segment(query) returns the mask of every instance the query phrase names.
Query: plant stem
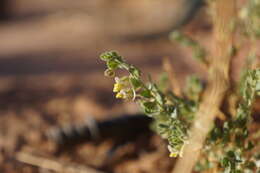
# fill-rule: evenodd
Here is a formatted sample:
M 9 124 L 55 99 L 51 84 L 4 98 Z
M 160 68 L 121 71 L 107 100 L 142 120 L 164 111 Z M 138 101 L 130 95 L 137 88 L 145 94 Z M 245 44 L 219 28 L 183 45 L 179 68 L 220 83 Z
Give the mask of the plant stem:
M 184 147 L 183 157 L 179 159 L 173 171 L 175 173 L 190 173 L 197 161 L 200 155 L 200 151 L 209 132 L 213 126 L 214 120 L 218 112 L 224 98 L 229 88 L 229 68 L 232 54 L 231 52 L 232 48 L 235 19 L 235 8 L 236 0 L 217 0 L 212 4 L 214 27 L 214 47 L 211 56 L 211 60 L 208 85 L 203 96 L 198 112 L 196 113 L 196 117 L 190 131 L 190 136 L 189 143 Z

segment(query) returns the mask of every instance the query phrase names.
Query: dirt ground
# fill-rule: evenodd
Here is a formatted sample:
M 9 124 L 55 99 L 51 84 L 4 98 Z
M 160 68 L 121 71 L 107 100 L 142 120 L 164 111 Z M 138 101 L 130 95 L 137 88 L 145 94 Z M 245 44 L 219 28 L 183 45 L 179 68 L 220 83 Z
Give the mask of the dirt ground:
M 122 102 L 116 99 L 111 91 L 113 81 L 103 77 L 105 66 L 98 58 L 99 54 L 106 50 L 117 50 L 129 61 L 153 76 L 157 79 L 161 72 L 161 59 L 166 56 L 171 58 L 179 81 L 184 84 L 186 75 L 196 73 L 202 78 L 206 78 L 205 72 L 198 63 L 191 58 L 189 50 L 181 48 L 175 43 L 170 42 L 168 37 L 159 37 L 155 39 L 141 39 L 127 40 L 132 37 L 170 30 L 183 12 L 178 12 L 178 9 L 184 9 L 183 4 L 168 0 L 154 1 L 150 3 L 146 0 L 102 0 L 88 1 L 80 0 L 76 2 L 67 0 L 63 1 L 39 0 L 5 0 L 0 2 L 1 9 L 0 40 L 0 173 L 18 173 L 80 172 L 147 173 L 167 173 L 172 169 L 175 159 L 169 158 L 165 141 L 156 135 L 141 134 L 135 140 L 126 142 L 114 150 L 115 142 L 110 140 L 105 140 L 98 143 L 93 142 L 83 143 L 75 147 L 69 147 L 61 152 L 56 151 L 60 149 L 55 143 L 46 137 L 46 133 L 54 127 L 72 124 L 79 124 L 90 119 L 99 121 L 125 115 L 138 113 L 139 109 L 135 104 Z M 211 25 L 204 8 L 196 13 L 195 18 L 183 28 L 204 45 L 208 45 L 211 34 Z M 234 63 L 238 70 L 242 65 L 241 59 L 237 58 Z M 51 169 L 44 167 L 44 163 L 51 165 Z M 236 78 L 237 70 L 233 71 Z

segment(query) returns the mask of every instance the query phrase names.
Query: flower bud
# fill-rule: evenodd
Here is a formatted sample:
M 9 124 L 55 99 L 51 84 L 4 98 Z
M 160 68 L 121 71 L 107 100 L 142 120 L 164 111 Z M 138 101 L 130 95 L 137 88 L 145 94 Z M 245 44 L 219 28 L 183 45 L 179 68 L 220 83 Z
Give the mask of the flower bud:
M 115 75 L 115 71 L 110 69 L 106 69 L 108 70 L 105 70 L 104 75 L 108 77 L 114 77 Z

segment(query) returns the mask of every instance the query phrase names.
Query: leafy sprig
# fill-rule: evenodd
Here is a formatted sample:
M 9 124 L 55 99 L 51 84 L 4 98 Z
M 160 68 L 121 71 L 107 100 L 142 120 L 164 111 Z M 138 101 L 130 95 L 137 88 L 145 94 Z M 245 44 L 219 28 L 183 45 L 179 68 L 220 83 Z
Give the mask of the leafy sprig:
M 154 125 L 156 132 L 160 134 L 164 138 L 168 140 L 168 148 L 170 152 L 170 157 L 175 157 L 179 155 L 182 155 L 182 151 L 187 141 L 187 131 L 188 123 L 187 116 L 194 114 L 195 110 L 193 102 L 182 99 L 169 92 L 165 94 L 158 88 L 156 84 L 151 81 L 146 85 L 141 78 L 141 72 L 137 68 L 132 65 L 127 64 L 120 55 L 115 52 L 106 52 L 99 57 L 108 65 L 104 75 L 111 77 L 115 77 L 115 82 L 113 91 L 116 93 L 116 98 L 119 98 L 129 100 L 135 100 L 140 106 L 145 113 L 149 116 L 154 118 Z M 122 69 L 128 71 L 128 75 L 120 77 L 116 76 L 116 69 Z M 187 121 L 184 121 L 185 118 Z
M 245 6 L 240 11 L 240 18 L 245 21 L 246 34 L 253 37 L 259 38 L 260 36 L 260 1 L 258 0 L 248 0 Z
M 171 32 L 170 36 L 170 40 L 178 42 L 181 46 L 186 47 L 190 47 L 192 51 L 194 59 L 195 59 L 202 63 L 206 65 L 208 65 L 208 61 L 206 59 L 206 52 L 204 48 L 196 41 L 191 38 L 187 35 L 180 31 L 176 30 L 176 31 Z
M 240 89 L 241 101 L 237 109 L 236 116 L 225 122 L 221 127 L 217 127 L 213 128 L 208 138 L 206 148 L 205 146 L 204 152 L 208 156 L 200 160 L 196 168 L 198 170 L 203 170 L 218 166 L 222 167 L 224 173 L 241 173 L 245 171 L 252 172 L 259 168 L 256 167 L 257 158 L 251 153 L 251 151 L 257 143 L 248 139 L 249 135 L 249 128 L 251 121 L 251 109 L 254 99 L 256 96 L 259 84 L 260 84 L 260 69 L 253 70 L 247 70 L 243 77 L 241 81 Z

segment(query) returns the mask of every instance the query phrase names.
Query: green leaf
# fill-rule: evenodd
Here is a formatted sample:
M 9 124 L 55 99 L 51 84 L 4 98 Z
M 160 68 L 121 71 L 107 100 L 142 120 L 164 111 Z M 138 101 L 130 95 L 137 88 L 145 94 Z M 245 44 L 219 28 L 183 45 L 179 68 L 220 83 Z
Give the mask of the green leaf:
M 228 167 L 229 165 L 229 159 L 225 157 L 225 159 L 224 157 L 221 161 L 221 165 L 224 167 Z
M 129 73 L 135 77 L 139 78 L 141 74 L 139 70 L 133 66 L 130 66 Z
M 114 54 L 113 56 L 114 52 L 106 52 L 102 54 L 101 53 L 100 58 L 104 61 L 108 61 L 113 59 L 114 58 Z
M 165 124 L 158 124 L 158 127 L 164 129 L 169 129 L 169 126 Z
M 100 59 L 104 61 L 107 61 L 116 60 L 120 62 L 123 62 L 122 57 L 117 54 L 117 52 L 113 51 L 108 51 L 110 52 L 106 52 L 100 55 Z
M 249 150 L 250 150 L 254 148 L 255 146 L 250 140 L 247 144 L 246 148 L 244 149 Z
M 142 84 L 141 80 L 134 77 L 130 77 L 130 81 L 131 83 L 135 90 L 136 89 L 137 89 L 142 86 Z
M 155 102 L 143 102 L 142 105 L 144 109 L 145 113 L 150 114 L 158 112 L 157 106 Z
M 108 60 L 107 63 L 107 67 L 112 70 L 114 70 L 118 68 L 119 64 L 119 63 L 113 60 Z
M 186 94 L 189 99 L 190 97 L 190 99 L 195 101 L 198 102 L 199 100 L 200 95 L 203 90 L 203 85 L 200 79 L 195 75 L 192 75 L 188 77 L 186 81 L 186 85 L 185 94 Z
M 222 134 L 221 130 L 219 128 L 215 127 L 211 132 L 210 135 L 211 141 L 214 142 L 218 139 L 221 138 Z
M 163 95 L 160 91 L 155 84 L 153 84 L 151 90 L 152 90 L 152 94 L 153 94 L 157 102 L 162 105 L 165 103 L 164 96 Z
M 151 98 L 152 96 L 150 90 L 146 89 L 145 89 L 141 91 L 140 94 L 142 96 L 146 98 Z
M 178 117 L 178 113 L 177 108 L 173 107 L 172 108 L 171 110 L 170 113 L 171 111 L 170 115 L 172 118 L 177 119 Z
M 156 107 L 156 103 L 154 102 L 144 102 L 143 104 L 145 108 L 150 110 L 151 108 L 151 110 L 155 108 Z

